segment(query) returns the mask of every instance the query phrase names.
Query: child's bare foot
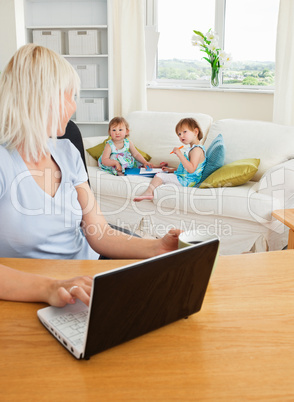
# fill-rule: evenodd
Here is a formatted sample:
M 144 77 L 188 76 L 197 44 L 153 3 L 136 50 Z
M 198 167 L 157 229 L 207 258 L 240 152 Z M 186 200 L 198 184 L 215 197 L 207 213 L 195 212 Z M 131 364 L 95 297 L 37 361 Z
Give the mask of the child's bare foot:
M 145 200 L 153 200 L 154 196 L 152 190 L 151 192 L 149 188 L 142 194 L 143 195 L 137 196 L 133 199 L 133 201 L 138 202 Z
M 138 202 L 145 200 L 153 200 L 154 196 L 152 195 L 142 195 L 140 196 L 136 196 L 133 200 L 133 201 Z

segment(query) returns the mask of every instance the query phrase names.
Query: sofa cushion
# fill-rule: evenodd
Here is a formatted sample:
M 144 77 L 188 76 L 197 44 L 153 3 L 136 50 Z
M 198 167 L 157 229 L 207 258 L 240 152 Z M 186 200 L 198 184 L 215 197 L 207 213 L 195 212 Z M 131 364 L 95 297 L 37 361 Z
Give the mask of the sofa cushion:
M 177 156 L 170 153 L 174 147 L 180 146 L 180 142 L 175 131 L 176 124 L 183 118 L 188 117 L 192 117 L 197 121 L 203 132 L 204 138 L 201 142 L 203 143 L 212 122 L 212 117 L 208 115 L 200 113 L 186 113 L 164 112 L 156 112 L 150 111 L 142 112 L 137 111 L 129 114 L 127 118 L 130 128 L 130 139 L 136 147 L 138 147 L 152 156 L 151 163 L 158 166 L 163 160 L 171 166 L 176 168 L 179 164 L 179 160 Z
M 231 187 L 238 186 L 244 184 L 252 178 L 257 171 L 261 159 L 244 159 L 225 165 L 217 170 L 208 177 L 205 181 L 201 183 L 200 188 L 218 187 L 231 186 Z
M 253 222 L 260 221 L 270 221 L 273 207 L 273 199 L 271 195 L 257 193 L 251 189 L 256 185 L 251 180 L 242 186 L 234 187 L 210 188 L 201 189 L 197 188 L 180 187 L 170 184 L 156 187 L 154 202 L 147 201 L 138 203 L 130 201 L 137 195 L 141 194 L 148 186 L 151 179 L 139 176 L 115 176 L 100 170 L 96 167 L 89 167 L 89 175 L 92 189 L 106 219 L 112 223 L 122 227 L 119 223 L 129 222 L 126 218 L 126 212 L 130 212 L 128 219 L 133 219 L 139 215 L 140 219 L 150 216 L 152 226 L 153 215 L 157 215 L 163 221 L 169 220 L 170 224 L 169 228 L 173 227 L 177 214 L 184 221 L 186 214 L 193 214 L 197 222 L 198 216 L 217 217 L 229 217 Z M 282 206 L 277 202 L 274 209 L 278 209 Z M 118 217 L 119 221 L 114 221 L 114 216 Z M 230 234 L 230 227 L 226 229 Z
M 250 181 L 243 185 L 236 187 L 206 188 L 205 189 L 184 187 L 176 187 L 173 185 L 164 185 L 156 188 L 153 203 L 156 207 L 156 214 L 165 220 L 169 217 L 171 225 L 173 224 L 176 214 L 180 213 L 181 219 L 183 219 L 187 213 L 192 213 L 196 222 L 199 215 L 210 217 L 228 217 L 255 222 L 264 220 L 271 221 L 271 214 L 273 207 L 273 199 L 270 195 L 259 194 L 251 190 L 255 183 Z M 278 200 L 276 210 L 280 204 Z M 152 202 L 144 202 L 148 205 Z M 140 204 L 137 208 L 143 208 Z M 187 226 L 184 230 L 188 230 Z
M 100 159 L 99 158 L 102 154 L 107 141 L 111 138 L 109 137 L 107 137 L 103 142 L 99 143 L 96 145 L 90 148 L 87 148 L 86 151 L 96 160 Z
M 94 159 L 98 161 L 99 158 L 102 154 L 105 147 L 106 143 L 111 137 L 109 136 L 102 142 L 93 147 L 86 149 L 86 150 Z M 143 151 L 142 151 L 136 147 L 137 151 L 148 161 L 150 161 L 151 157 L 150 155 L 149 155 Z
M 222 133 L 226 147 L 225 164 L 228 164 L 237 160 L 251 158 L 260 158 L 260 163 L 258 170 L 252 179 L 254 181 L 259 181 L 262 176 L 269 168 L 294 158 L 294 126 L 288 126 L 280 125 L 269 122 L 247 120 L 225 119 L 214 122 L 211 127 L 207 138 L 206 145 L 209 145 L 220 132 Z
M 223 138 L 221 134 L 219 134 L 212 142 L 208 148 L 206 153 L 206 157 L 207 161 L 203 171 L 200 183 L 201 183 L 216 170 L 223 166 L 225 158 L 225 148 Z

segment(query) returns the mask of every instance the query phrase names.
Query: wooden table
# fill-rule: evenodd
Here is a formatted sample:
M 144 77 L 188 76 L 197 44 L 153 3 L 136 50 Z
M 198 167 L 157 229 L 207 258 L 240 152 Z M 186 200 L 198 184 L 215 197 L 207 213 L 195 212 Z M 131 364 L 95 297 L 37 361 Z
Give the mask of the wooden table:
M 276 210 L 272 212 L 272 216 L 276 218 L 278 220 L 284 223 L 289 228 L 288 245 L 288 249 L 294 249 L 294 209 L 279 209 L 281 210 Z
M 294 250 L 232 256 L 220 256 L 208 289 L 202 310 L 186 320 L 182 320 L 119 346 L 94 356 L 88 361 L 78 361 L 67 352 L 46 330 L 37 319 L 36 310 L 45 305 L 40 303 L 21 303 L 1 301 L 0 346 L 1 353 L 0 368 L 0 401 L 9 401 L 180 401 L 294 401 L 294 277 L 293 272 Z M 130 261 L 53 261 L 0 259 L 0 262 L 19 269 L 62 278 L 83 273 L 90 274 L 123 265 Z

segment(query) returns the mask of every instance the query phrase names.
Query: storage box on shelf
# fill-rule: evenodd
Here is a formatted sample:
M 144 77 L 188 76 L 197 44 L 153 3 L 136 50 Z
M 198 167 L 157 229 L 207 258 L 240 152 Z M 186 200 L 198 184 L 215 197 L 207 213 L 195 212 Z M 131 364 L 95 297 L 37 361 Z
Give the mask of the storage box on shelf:
M 77 72 L 80 78 L 81 82 L 81 88 L 84 89 L 92 89 L 99 88 L 99 66 L 95 64 L 73 64 L 73 66 Z
M 106 108 L 107 98 L 80 98 L 77 104 L 76 118 L 77 122 L 83 122 L 87 121 L 94 122 L 101 122 L 106 120 Z
M 71 55 L 92 55 L 101 54 L 101 34 L 100 30 L 68 30 L 68 53 Z
M 47 0 L 24 0 L 25 8 L 25 22 L 28 42 L 33 42 L 49 48 L 64 56 L 75 68 L 81 80 L 81 101 L 78 106 L 76 119 L 83 136 L 107 136 L 108 122 L 113 116 L 112 75 L 112 45 L 109 36 L 109 24 L 111 24 L 111 0 L 76 0 L 72 1 L 64 0 L 55 1 Z
M 37 29 L 39 30 L 33 30 L 33 42 L 41 46 L 47 47 L 48 48 L 62 55 L 65 51 L 65 32 L 64 32 L 60 30 L 41 30 Z

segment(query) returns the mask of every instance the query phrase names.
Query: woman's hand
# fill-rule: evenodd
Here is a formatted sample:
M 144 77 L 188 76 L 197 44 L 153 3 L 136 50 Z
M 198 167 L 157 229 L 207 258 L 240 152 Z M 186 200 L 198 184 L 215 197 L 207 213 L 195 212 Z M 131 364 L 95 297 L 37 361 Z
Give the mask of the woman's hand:
M 65 280 L 53 280 L 51 285 L 48 290 L 48 294 L 47 301 L 50 305 L 58 307 L 62 307 L 68 304 L 74 304 L 76 299 L 77 298 L 87 305 L 89 305 L 92 285 L 93 278 L 86 276 L 81 277 L 76 277 L 71 279 Z
M 178 249 L 178 238 L 182 230 L 176 229 L 171 229 L 164 237 L 159 240 L 157 254 L 162 254 Z

